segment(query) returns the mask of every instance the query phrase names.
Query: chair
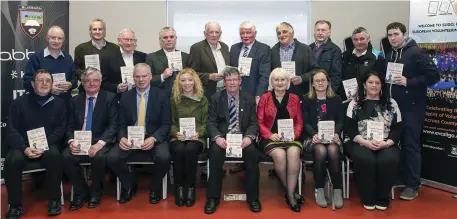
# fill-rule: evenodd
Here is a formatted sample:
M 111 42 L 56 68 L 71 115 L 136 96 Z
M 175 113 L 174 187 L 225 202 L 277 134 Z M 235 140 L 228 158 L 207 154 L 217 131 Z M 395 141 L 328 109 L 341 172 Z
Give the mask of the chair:
M 127 165 L 153 165 L 154 163 L 150 157 L 150 156 L 144 153 L 136 153 L 134 154 L 128 158 L 127 163 Z M 169 174 L 167 174 L 163 177 L 162 182 L 162 186 L 163 186 L 162 190 L 163 194 L 162 195 L 163 199 L 166 199 L 167 197 L 167 175 Z M 121 183 L 118 177 L 117 178 L 117 199 L 119 202 L 120 198 Z
M 381 51 L 383 52 L 384 56 L 385 58 L 387 53 L 388 54 L 392 49 L 392 47 L 387 37 L 383 37 L 381 40 L 380 45 Z
M 41 166 L 40 162 L 36 161 L 28 161 L 22 173 L 23 174 L 28 174 L 38 172 L 42 172 L 46 171 L 46 169 L 41 167 Z M 63 189 L 62 180 L 60 185 L 61 193 L 61 203 L 62 207 L 64 204 Z

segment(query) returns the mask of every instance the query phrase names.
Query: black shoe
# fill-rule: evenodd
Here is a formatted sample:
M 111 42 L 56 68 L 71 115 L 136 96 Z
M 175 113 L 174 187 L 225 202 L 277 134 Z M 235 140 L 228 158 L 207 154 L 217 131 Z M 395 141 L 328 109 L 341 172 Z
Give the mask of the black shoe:
M 295 193 L 294 196 L 296 200 L 298 205 L 303 205 L 304 203 L 304 198 L 303 196 L 298 194 L 299 193 Z M 285 193 L 285 198 L 287 202 L 289 202 L 288 200 L 287 193 Z
M 161 198 L 161 192 L 159 191 L 155 191 L 153 190 L 150 192 L 149 201 L 151 204 L 156 204 L 160 202 Z
M 204 208 L 204 212 L 207 214 L 211 214 L 217 211 L 216 210 L 216 209 L 219 204 L 219 199 L 213 198 L 209 198 L 206 202 Z
M 101 195 L 92 195 L 88 202 L 87 207 L 88 208 L 90 209 L 98 207 L 101 203 Z
M 195 188 L 194 186 L 191 186 L 187 188 L 186 201 L 186 206 L 189 207 L 193 206 L 195 203 L 196 199 L 196 195 Z
M 262 209 L 260 201 L 256 200 L 256 201 L 249 202 L 248 205 L 249 205 L 249 209 L 253 212 L 260 212 Z
M 73 201 L 71 201 L 69 205 L 69 209 L 70 211 L 74 211 L 79 209 L 83 207 L 87 200 L 86 196 L 83 196 L 82 195 L 74 197 Z
M 6 219 L 17 219 L 21 216 L 23 212 L 22 211 L 22 207 L 20 206 L 16 206 L 18 207 L 10 207 L 8 211 L 5 216 Z
M 60 214 L 62 210 L 61 208 L 62 208 L 61 200 L 50 200 L 48 204 L 48 216 L 55 216 Z
M 288 199 L 286 195 L 286 202 L 289 206 L 290 209 L 295 212 L 300 212 L 301 210 L 301 205 L 298 201 L 297 199 L 297 204 L 294 204 L 290 203 L 289 199 Z
M 127 189 L 121 189 L 121 191 L 119 203 L 121 204 L 128 203 L 130 201 L 131 201 L 133 195 L 136 193 L 137 187 L 135 184 L 131 189 L 125 190 Z
M 184 190 L 183 186 L 177 186 L 175 192 L 175 204 L 179 207 L 185 206 L 184 205 Z

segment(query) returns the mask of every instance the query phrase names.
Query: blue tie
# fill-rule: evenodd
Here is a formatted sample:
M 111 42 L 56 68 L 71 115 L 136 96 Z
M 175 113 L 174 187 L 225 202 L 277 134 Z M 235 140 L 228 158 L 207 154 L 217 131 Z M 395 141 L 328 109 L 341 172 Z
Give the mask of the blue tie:
M 229 132 L 235 128 L 236 127 L 237 115 L 235 104 L 235 97 L 231 97 L 230 101 L 229 110 Z
M 85 129 L 86 131 L 90 131 L 92 126 L 93 107 L 93 103 L 94 97 L 89 97 L 88 110 L 86 120 L 86 125 Z

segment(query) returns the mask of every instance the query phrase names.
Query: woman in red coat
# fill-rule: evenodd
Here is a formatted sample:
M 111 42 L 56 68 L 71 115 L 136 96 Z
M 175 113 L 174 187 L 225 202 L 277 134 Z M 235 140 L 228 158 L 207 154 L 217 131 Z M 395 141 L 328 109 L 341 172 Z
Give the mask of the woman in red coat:
M 260 131 L 259 145 L 264 151 L 268 155 L 273 158 L 275 171 L 282 183 L 286 191 L 286 200 L 291 210 L 299 212 L 304 199 L 300 195 L 295 193 L 300 166 L 300 155 L 303 148 L 300 138 L 303 127 L 303 122 L 300 102 L 300 98 L 296 95 L 288 92 L 290 85 L 290 78 L 287 72 L 281 68 L 275 68 L 270 75 L 268 92 L 262 95 L 259 102 L 257 110 L 257 115 Z M 289 126 L 285 125 L 283 129 L 283 123 L 289 123 Z

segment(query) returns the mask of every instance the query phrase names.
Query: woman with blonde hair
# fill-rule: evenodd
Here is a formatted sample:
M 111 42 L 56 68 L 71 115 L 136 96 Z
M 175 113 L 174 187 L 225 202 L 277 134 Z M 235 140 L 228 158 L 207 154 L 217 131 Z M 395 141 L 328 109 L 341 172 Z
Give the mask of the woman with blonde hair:
M 171 141 L 170 150 L 172 155 L 174 176 L 176 188 L 175 193 L 175 204 L 180 207 L 184 205 L 189 207 L 195 205 L 195 192 L 196 172 L 198 160 L 197 157 L 205 148 L 206 138 L 206 123 L 208 115 L 208 101 L 204 94 L 201 82 L 196 72 L 193 69 L 187 68 L 179 72 L 173 85 L 171 98 L 172 118 L 172 125 L 170 131 Z M 195 130 L 181 130 L 183 124 L 180 124 L 180 121 L 184 123 L 183 118 L 189 118 L 195 121 Z
M 286 191 L 286 201 L 292 211 L 299 212 L 304 198 L 295 193 L 298 175 L 300 170 L 300 155 L 303 148 L 300 139 L 301 134 L 303 127 L 303 122 L 299 96 L 289 93 L 290 81 L 290 77 L 284 69 L 280 68 L 275 68 L 270 75 L 268 92 L 262 95 L 259 101 L 257 112 L 257 116 L 260 130 L 259 145 L 264 152 L 273 159 L 275 171 Z M 293 129 L 291 133 L 282 133 L 278 125 L 278 121 L 287 121 L 287 119 L 293 119 Z
M 317 205 L 321 207 L 327 207 L 328 204 L 324 195 L 324 183 L 328 166 L 333 187 L 333 199 L 336 208 L 342 208 L 343 204 L 341 184 L 340 159 L 340 145 L 341 147 L 340 135 L 344 125 L 344 111 L 341 98 L 332 91 L 330 79 L 326 71 L 320 68 L 312 73 L 309 83 L 309 93 L 303 98 L 303 118 L 306 122 L 304 126 L 304 130 L 305 139 L 309 139 L 304 142 L 305 151 L 311 152 L 313 156 L 313 170 L 315 185 L 315 196 Z M 333 121 L 334 134 L 326 138 L 318 135 L 321 121 Z

